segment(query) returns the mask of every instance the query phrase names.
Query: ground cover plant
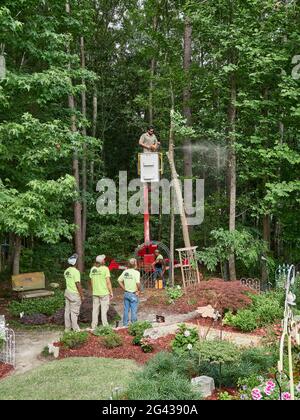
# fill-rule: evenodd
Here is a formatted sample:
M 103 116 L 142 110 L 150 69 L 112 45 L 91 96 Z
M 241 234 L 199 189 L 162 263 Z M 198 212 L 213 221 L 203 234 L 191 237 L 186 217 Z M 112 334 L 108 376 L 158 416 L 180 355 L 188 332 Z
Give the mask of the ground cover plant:
M 77 349 L 86 344 L 89 338 L 89 334 L 86 332 L 65 332 L 60 340 L 60 344 L 66 349 Z
M 64 307 L 64 295 L 62 291 L 55 291 L 55 295 L 51 297 L 44 298 L 28 299 L 21 301 L 13 301 L 10 303 L 8 308 L 11 315 L 15 317 L 19 317 L 21 313 L 27 316 L 36 316 L 40 314 L 49 317 L 55 314 L 55 312 Z
M 123 344 L 122 338 L 117 333 L 113 332 L 112 333 L 105 335 L 102 339 L 102 341 L 105 347 L 109 349 L 118 348 L 116 347 L 121 347 Z

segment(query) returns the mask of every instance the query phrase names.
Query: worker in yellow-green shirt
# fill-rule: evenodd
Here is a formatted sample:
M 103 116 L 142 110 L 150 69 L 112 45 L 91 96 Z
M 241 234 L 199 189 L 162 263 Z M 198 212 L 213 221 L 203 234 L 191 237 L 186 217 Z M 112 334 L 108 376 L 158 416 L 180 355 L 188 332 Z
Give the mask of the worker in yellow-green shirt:
M 98 327 L 100 307 L 101 307 L 101 320 L 103 326 L 108 326 L 107 315 L 109 309 L 110 301 L 113 297 L 113 292 L 110 277 L 110 273 L 109 269 L 105 265 L 106 255 L 101 255 L 96 258 L 95 264 L 92 268 L 90 272 L 90 289 L 93 295 L 93 306 L 92 325 L 91 327 L 93 331 Z
M 123 272 L 118 281 L 121 287 L 125 291 L 124 298 L 124 307 L 123 322 L 123 326 L 127 327 L 129 323 L 129 312 L 131 312 L 131 322 L 133 323 L 137 321 L 137 314 L 139 302 L 139 297 L 141 288 L 140 279 L 140 273 L 137 269 L 137 260 L 132 258 L 129 262 L 129 268 Z
M 64 273 L 66 283 L 65 298 L 65 331 L 68 332 L 72 330 L 79 333 L 80 329 L 78 323 L 78 319 L 82 302 L 84 299 L 83 291 L 81 285 L 81 276 L 79 270 L 76 268 L 78 257 L 77 253 L 72 256 L 68 260 L 69 267 Z

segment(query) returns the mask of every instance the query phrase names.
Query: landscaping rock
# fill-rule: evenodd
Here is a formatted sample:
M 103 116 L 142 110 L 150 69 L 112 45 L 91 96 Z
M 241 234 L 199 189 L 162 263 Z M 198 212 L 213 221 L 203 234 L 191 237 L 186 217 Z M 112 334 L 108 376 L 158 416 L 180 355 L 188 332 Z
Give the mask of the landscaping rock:
M 213 378 L 205 376 L 200 376 L 202 377 L 193 378 L 191 382 L 193 387 L 195 391 L 200 393 L 202 397 L 203 398 L 207 398 L 212 396 L 216 388 L 215 387 L 215 383 Z

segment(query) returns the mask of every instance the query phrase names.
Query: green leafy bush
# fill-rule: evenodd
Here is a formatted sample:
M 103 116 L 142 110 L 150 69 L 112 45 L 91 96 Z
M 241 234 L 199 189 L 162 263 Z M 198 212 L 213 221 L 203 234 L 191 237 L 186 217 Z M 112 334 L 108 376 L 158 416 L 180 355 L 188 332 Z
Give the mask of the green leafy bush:
M 164 375 L 160 375 L 153 378 L 146 377 L 143 372 L 135 375 L 127 390 L 126 395 L 127 399 L 135 401 L 140 400 L 162 400 L 167 401 L 178 400 L 184 401 L 200 399 L 200 396 L 193 391 L 190 380 L 183 377 L 176 372 L 167 373 Z
M 111 349 L 119 347 L 123 345 L 123 343 L 122 339 L 118 334 L 113 332 L 113 333 L 107 335 L 103 337 L 102 341 L 104 346 L 109 349 Z
M 166 293 L 167 293 L 168 301 L 171 304 L 175 302 L 176 300 L 180 299 L 183 295 L 184 294 L 182 289 L 181 286 L 176 286 L 178 287 L 171 288 L 167 288 Z
M 98 327 L 94 330 L 93 335 L 100 337 L 102 337 L 110 335 L 114 333 L 114 331 L 112 327 L 108 326 L 101 326 L 99 327 Z
M 251 310 L 244 310 L 238 311 L 237 315 L 234 315 L 230 312 L 226 314 L 223 320 L 223 324 L 231 326 L 236 328 L 244 332 L 249 332 L 253 331 L 258 327 L 257 314 Z
M 140 344 L 141 348 L 144 353 L 152 353 L 154 349 L 154 345 L 152 341 L 153 340 L 151 340 L 147 338 L 143 338 L 140 342 Z
M 282 291 L 270 292 L 258 295 L 251 295 L 252 305 L 247 309 L 239 310 L 235 316 L 230 312 L 226 314 L 223 321 L 224 325 L 228 325 L 236 328 L 244 332 L 250 332 L 258 328 L 267 326 L 279 320 L 283 315 L 284 296 Z
M 145 331 L 148 329 L 152 328 L 152 324 L 150 322 L 146 321 L 137 321 L 129 326 L 128 331 L 129 334 L 135 337 L 136 336 L 143 336 Z
M 64 348 L 69 349 L 75 349 L 79 348 L 85 344 L 88 341 L 89 335 L 87 332 L 65 332 L 60 341 Z
M 191 352 L 199 341 L 199 336 L 198 332 L 196 328 L 189 328 L 184 324 L 179 325 L 179 330 L 175 337 L 175 338 L 172 343 L 172 350 L 177 353 Z
M 24 315 L 31 316 L 31 315 L 42 314 L 47 316 L 51 316 L 55 314 L 58 310 L 64 308 L 64 296 L 63 291 L 56 291 L 54 296 L 46 298 L 38 298 L 25 300 L 21 302 L 15 301 L 11 302 L 8 309 L 11 315 L 15 317 L 19 317 L 20 313 L 24 313 Z

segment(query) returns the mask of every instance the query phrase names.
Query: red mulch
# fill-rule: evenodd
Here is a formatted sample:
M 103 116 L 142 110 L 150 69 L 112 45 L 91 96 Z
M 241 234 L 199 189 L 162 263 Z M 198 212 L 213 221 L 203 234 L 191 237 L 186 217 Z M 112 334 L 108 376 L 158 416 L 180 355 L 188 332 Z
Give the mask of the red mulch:
M 220 390 L 215 390 L 212 396 L 207 398 L 206 400 L 211 401 L 215 401 L 219 400 L 219 395 L 223 393 L 227 392 L 230 396 L 235 397 L 239 394 L 238 393 L 236 389 L 228 388 L 223 388 Z
M 13 366 L 1 363 L 0 364 L 0 380 L 3 379 L 10 374 L 13 369 Z
M 174 335 L 169 335 L 154 341 L 154 351 L 151 353 L 144 353 L 140 346 L 134 346 L 132 343 L 133 337 L 128 334 L 127 330 L 119 330 L 118 333 L 123 339 L 123 346 L 112 349 L 108 349 L 101 343 L 101 338 L 91 335 L 90 336 L 88 342 L 80 348 L 72 350 L 60 348 L 60 354 L 59 358 L 63 359 L 71 357 L 95 357 L 104 358 L 127 359 L 135 360 L 137 363 L 144 364 L 157 353 L 163 351 L 169 351 L 171 342 L 174 338 Z M 58 342 L 56 346 L 60 346 Z
M 193 324 L 198 325 L 209 328 L 211 325 L 211 328 L 219 330 L 223 330 L 224 332 L 235 333 L 243 334 L 244 333 L 235 328 L 228 326 L 222 326 L 222 325 L 221 321 L 215 322 L 214 322 L 212 326 L 212 322 L 210 319 L 206 319 L 202 318 L 200 316 L 195 318 L 188 321 L 188 322 Z M 266 329 L 262 328 L 245 334 L 249 335 L 264 337 L 266 334 Z
M 240 309 L 243 309 L 250 305 L 252 301 L 248 295 L 250 291 L 249 288 L 243 286 L 238 282 L 226 282 L 221 279 L 211 279 L 213 280 L 205 281 L 193 288 L 188 289 L 182 298 L 178 299 L 175 304 L 169 306 L 173 312 L 183 314 L 191 312 L 195 310 L 199 307 L 210 305 L 222 312 L 225 310 L 230 310 L 234 312 Z M 168 303 L 167 294 L 163 293 L 159 296 L 151 296 L 146 303 L 157 307 L 165 308 Z

